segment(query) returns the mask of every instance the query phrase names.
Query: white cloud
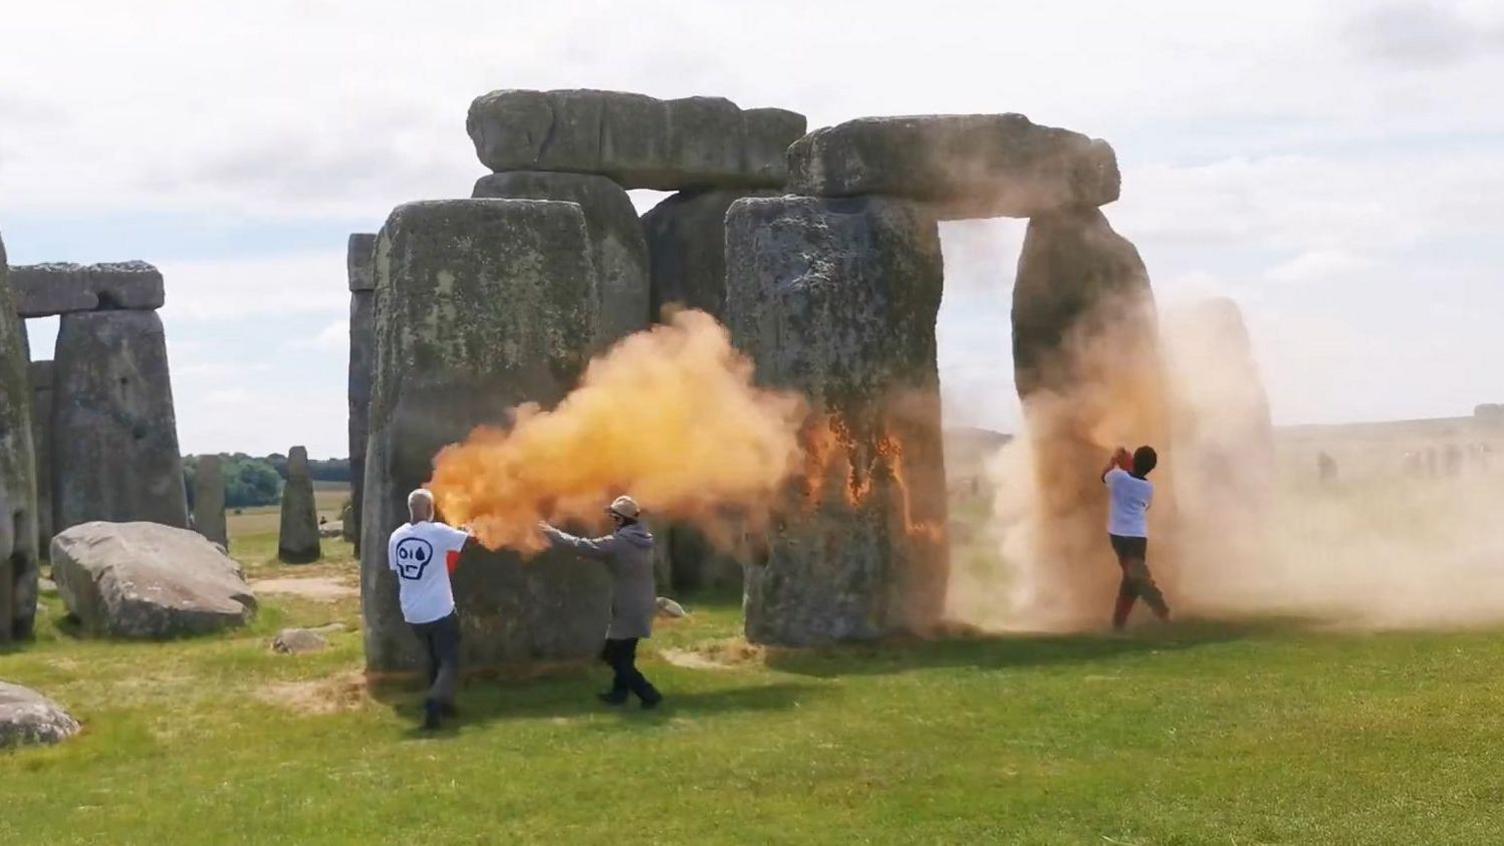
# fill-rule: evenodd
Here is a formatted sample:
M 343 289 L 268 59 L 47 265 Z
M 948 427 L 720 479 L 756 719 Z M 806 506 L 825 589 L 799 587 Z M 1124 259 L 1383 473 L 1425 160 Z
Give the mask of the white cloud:
M 294 350 L 309 350 L 336 353 L 347 353 L 349 348 L 349 319 L 340 319 L 330 323 L 313 335 L 308 337 L 293 338 L 287 342 L 287 348 Z
M 265 320 L 281 315 L 342 313 L 348 309 L 349 299 L 345 252 L 295 254 L 248 259 L 168 260 L 156 262 L 163 273 L 167 291 L 163 320 L 170 328 L 175 322 L 237 317 Z

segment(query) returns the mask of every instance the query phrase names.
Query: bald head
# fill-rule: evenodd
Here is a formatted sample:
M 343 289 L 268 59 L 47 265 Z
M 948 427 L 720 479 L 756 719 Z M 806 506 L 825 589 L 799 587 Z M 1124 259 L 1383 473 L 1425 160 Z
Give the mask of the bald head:
M 408 496 L 407 503 L 410 515 L 410 521 L 414 523 L 432 520 L 435 508 L 433 497 L 430 491 L 421 488 L 412 491 Z

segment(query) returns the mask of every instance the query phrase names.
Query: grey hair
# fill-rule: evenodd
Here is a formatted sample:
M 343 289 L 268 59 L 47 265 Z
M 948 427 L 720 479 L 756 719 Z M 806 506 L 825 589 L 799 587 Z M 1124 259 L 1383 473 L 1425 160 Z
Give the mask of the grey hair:
M 407 501 L 410 516 L 416 516 L 421 503 L 426 505 L 426 512 L 431 518 L 434 512 L 434 500 L 432 494 L 429 490 L 422 488 L 413 490 L 408 496 Z

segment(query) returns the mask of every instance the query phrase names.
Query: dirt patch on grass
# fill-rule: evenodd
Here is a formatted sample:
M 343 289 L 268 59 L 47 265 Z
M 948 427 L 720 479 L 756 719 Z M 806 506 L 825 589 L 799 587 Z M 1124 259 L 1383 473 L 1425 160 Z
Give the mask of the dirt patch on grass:
M 357 671 L 352 671 L 334 677 L 300 682 L 278 682 L 265 685 L 254 693 L 257 699 L 268 704 L 280 707 L 301 715 L 322 715 L 346 712 L 358 709 L 369 699 L 364 675 Z
M 359 597 L 359 587 L 348 584 L 342 579 L 337 577 L 303 577 L 301 578 L 277 578 L 253 580 L 249 584 L 256 593 L 290 595 L 321 602 L 335 602 L 342 599 Z
M 740 638 L 725 641 L 713 642 L 690 649 L 663 649 L 659 653 L 663 659 L 676 666 L 691 669 L 710 669 L 721 670 L 734 669 L 748 665 L 760 665 L 766 655 L 763 647 L 750 644 Z

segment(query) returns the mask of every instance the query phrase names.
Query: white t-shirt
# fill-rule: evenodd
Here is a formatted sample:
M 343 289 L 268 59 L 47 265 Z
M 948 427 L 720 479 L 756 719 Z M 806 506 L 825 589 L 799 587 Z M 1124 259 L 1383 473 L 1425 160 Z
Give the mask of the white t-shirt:
M 1119 468 L 1113 468 L 1103 477 L 1110 494 L 1108 529 L 1109 534 L 1125 537 L 1148 538 L 1147 512 L 1153 499 L 1153 484 L 1146 480 L 1138 478 Z
M 404 618 L 408 623 L 417 624 L 432 622 L 448 616 L 455 608 L 449 576 L 449 561 L 452 552 L 456 557 L 470 536 L 466 533 L 441 523 L 426 521 L 415 524 L 405 524 L 393 532 L 388 543 L 388 565 L 398 576 L 400 588 L 400 602 Z

